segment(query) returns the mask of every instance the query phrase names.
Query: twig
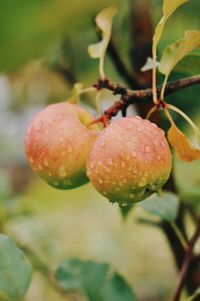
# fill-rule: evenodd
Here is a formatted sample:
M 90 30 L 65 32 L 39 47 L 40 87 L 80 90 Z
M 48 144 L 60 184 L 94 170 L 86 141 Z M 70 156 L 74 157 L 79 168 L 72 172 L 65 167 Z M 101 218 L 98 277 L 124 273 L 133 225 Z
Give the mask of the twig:
M 131 104 L 137 103 L 145 100 L 152 101 L 152 88 L 145 89 L 141 90 L 130 90 L 120 85 L 112 83 L 109 79 L 105 78 L 106 79 L 101 79 L 93 85 L 97 90 L 106 89 L 112 91 L 114 95 L 119 95 L 121 96 L 119 101 L 117 101 L 110 107 L 97 119 L 94 121 L 97 122 L 106 120 L 106 124 L 110 120 L 112 116 L 117 116 L 118 112 L 126 108 Z M 186 87 L 200 83 L 200 75 L 197 75 L 170 82 L 166 85 L 165 96 L 175 92 Z M 157 87 L 157 93 L 158 97 L 160 96 L 161 86 Z
M 180 297 L 183 287 L 184 287 L 188 269 L 191 262 L 194 257 L 193 250 L 196 242 L 200 235 L 200 217 L 198 220 L 196 229 L 194 234 L 190 241 L 189 240 L 188 248 L 186 249 L 184 262 L 179 275 L 177 288 L 176 289 L 175 294 L 173 298 L 173 301 L 178 301 Z

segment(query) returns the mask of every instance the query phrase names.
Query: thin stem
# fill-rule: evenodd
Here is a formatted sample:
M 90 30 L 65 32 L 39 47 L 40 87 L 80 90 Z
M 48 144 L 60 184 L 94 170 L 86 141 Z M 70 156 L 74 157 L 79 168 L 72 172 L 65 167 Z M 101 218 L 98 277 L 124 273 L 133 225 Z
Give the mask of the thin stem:
M 194 130 L 195 131 L 199 131 L 198 127 L 194 124 L 192 120 L 182 111 L 176 107 L 170 104 L 165 105 L 168 106 L 166 107 L 174 111 L 175 111 L 181 115 L 191 126 Z
M 184 262 L 179 275 L 177 287 L 173 298 L 173 301 L 177 301 L 180 299 L 181 293 L 184 287 L 188 270 L 190 264 L 194 256 L 193 254 L 193 250 L 196 243 L 200 235 L 200 217 L 197 222 L 196 230 L 195 231 L 190 241 L 189 240 L 188 248 L 186 249 Z
M 171 222 L 171 225 L 173 229 L 180 241 L 184 249 L 186 249 L 188 246 L 188 244 L 182 233 L 177 226 L 175 222 Z
M 156 104 L 158 104 L 157 87 L 156 84 L 156 53 L 153 53 L 153 63 L 152 78 L 152 86 L 153 98 L 153 102 Z
M 164 96 L 164 94 L 167 82 L 168 78 L 168 76 L 166 76 L 163 83 L 160 95 L 160 99 L 163 100 Z
M 106 77 L 104 71 L 104 56 L 102 57 L 100 57 L 99 68 L 99 72 L 102 79 Z
M 153 113 L 157 110 L 157 105 L 154 105 L 149 111 L 146 117 L 146 119 L 149 119 Z

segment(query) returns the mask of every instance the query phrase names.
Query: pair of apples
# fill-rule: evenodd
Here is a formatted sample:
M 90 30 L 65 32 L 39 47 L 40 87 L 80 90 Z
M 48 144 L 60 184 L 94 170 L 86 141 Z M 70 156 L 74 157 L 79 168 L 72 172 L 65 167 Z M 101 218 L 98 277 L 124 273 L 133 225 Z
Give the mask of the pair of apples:
M 65 102 L 58 103 L 49 105 L 37 114 L 30 124 L 25 136 L 25 150 L 28 161 L 35 172 L 44 180 L 53 187 L 61 189 L 69 189 L 77 187 L 86 183 L 90 180 L 96 189 L 111 202 L 117 202 L 121 205 L 126 204 L 132 204 L 140 201 L 146 198 L 159 189 L 167 180 L 170 174 L 172 161 L 169 147 L 166 139 L 164 135 L 164 131 L 149 121 L 136 116 L 123 117 L 111 123 L 109 126 L 102 130 L 98 123 L 88 126 L 95 118 L 91 113 L 78 105 Z

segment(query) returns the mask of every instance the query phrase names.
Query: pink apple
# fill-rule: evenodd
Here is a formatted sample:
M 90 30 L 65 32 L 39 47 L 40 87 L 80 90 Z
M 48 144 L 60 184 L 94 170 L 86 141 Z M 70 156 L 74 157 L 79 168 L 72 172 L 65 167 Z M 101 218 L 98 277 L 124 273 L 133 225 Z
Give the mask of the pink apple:
M 163 186 L 169 177 L 171 170 L 172 159 L 168 143 L 164 135 L 164 131 L 149 121 L 136 116 L 133 116 L 120 119 L 111 123 L 108 127 L 103 130 L 92 145 L 87 161 L 87 174 L 95 188 L 103 195 L 112 202 L 117 202 L 120 204 L 132 204 L 140 201 L 146 198 Z
M 86 175 L 86 158 L 90 148 L 99 133 L 99 126 L 98 124 L 88 127 L 87 126 L 95 117 L 85 109 L 77 105 L 66 102 L 62 102 L 49 105 L 37 114 L 30 124 L 25 137 L 25 150 L 28 161 L 35 172 L 50 185 L 62 189 L 69 189 L 79 186 L 88 182 L 88 178 Z

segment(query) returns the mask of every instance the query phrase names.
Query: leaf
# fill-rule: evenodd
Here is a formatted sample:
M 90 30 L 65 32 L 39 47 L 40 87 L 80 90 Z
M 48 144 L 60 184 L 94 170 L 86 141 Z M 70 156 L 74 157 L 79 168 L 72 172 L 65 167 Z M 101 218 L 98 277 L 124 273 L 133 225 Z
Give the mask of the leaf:
M 31 270 L 30 266 L 25 259 L 23 251 L 8 237 L 4 235 L 0 234 L 0 292 L 1 300 L 12 300 L 21 299 L 25 293 L 27 289 L 30 282 Z
M 103 69 L 103 65 L 105 53 L 109 43 L 111 35 L 112 23 L 113 16 L 116 14 L 117 10 L 115 6 L 111 6 L 113 7 L 106 8 L 104 9 L 97 15 L 95 20 L 97 25 L 101 31 L 102 39 L 100 42 L 93 44 L 88 46 L 88 51 L 89 55 L 93 58 L 99 58 L 100 60 L 100 73 L 102 77 L 105 77 Z
M 156 27 L 155 32 L 153 38 L 152 48 L 153 66 L 152 82 L 153 98 L 154 103 L 156 104 L 158 103 L 156 85 L 156 58 L 157 46 L 162 34 L 165 24 L 167 20 L 178 7 L 184 3 L 188 1 L 189 0 L 163 0 L 163 16 L 160 21 Z M 163 98 L 164 92 L 164 88 L 166 84 L 166 82 L 164 82 L 161 93 L 161 99 Z
M 164 27 L 165 24 L 167 20 L 173 13 L 177 8 L 189 0 L 164 0 L 163 3 L 163 16 L 160 21 L 158 25 L 156 26 L 155 33 L 153 37 L 153 53 L 155 56 L 156 52 L 157 45 L 161 37 Z
M 194 49 L 200 46 L 200 31 L 196 30 L 186 30 L 184 38 L 181 39 L 172 44 L 167 46 L 164 50 L 159 67 L 159 71 L 168 77 L 170 73 L 177 63 L 183 58 L 190 52 Z
M 177 155 L 181 160 L 189 162 L 196 160 L 200 158 L 200 150 L 195 147 L 182 132 L 178 129 L 174 123 L 173 123 L 168 131 L 168 139 L 170 143 L 175 149 Z
M 104 263 L 98 263 L 91 261 L 84 261 L 77 259 L 73 258 L 71 259 L 67 259 L 62 262 L 61 263 L 56 272 L 56 277 L 60 285 L 64 288 L 68 290 L 73 290 L 75 289 L 84 291 L 90 299 L 95 301 L 98 296 L 99 296 L 101 288 L 105 279 L 108 269 L 108 265 Z
M 130 286 L 129 285 L 122 276 L 117 273 L 114 273 L 111 278 L 106 284 L 103 290 L 102 296 L 102 301 L 134 301 L 137 299 L 136 298 Z
M 158 197 L 160 196 L 154 194 L 145 200 L 140 203 L 140 204 L 144 209 L 150 213 L 160 217 L 165 220 L 171 222 L 175 220 L 177 216 L 179 205 L 179 203 L 177 195 L 170 192 L 164 192 L 162 197 Z
M 186 56 L 176 65 L 174 70 L 176 71 L 190 73 L 188 74 L 194 75 L 198 74 L 200 69 L 200 55 L 199 53 L 195 53 Z
M 200 287 L 198 287 L 192 295 L 185 300 L 187 301 L 193 301 L 200 293 Z
M 74 258 L 70 259 L 65 259 L 60 265 L 56 271 L 55 275 L 61 287 L 67 290 L 76 290 L 85 294 L 89 301 L 95 301 L 135 301 L 135 296 L 131 288 L 123 278 L 122 276 L 115 272 L 110 275 L 109 269 L 109 265 L 104 263 L 99 263 L 92 261 L 83 261 L 79 259 Z

